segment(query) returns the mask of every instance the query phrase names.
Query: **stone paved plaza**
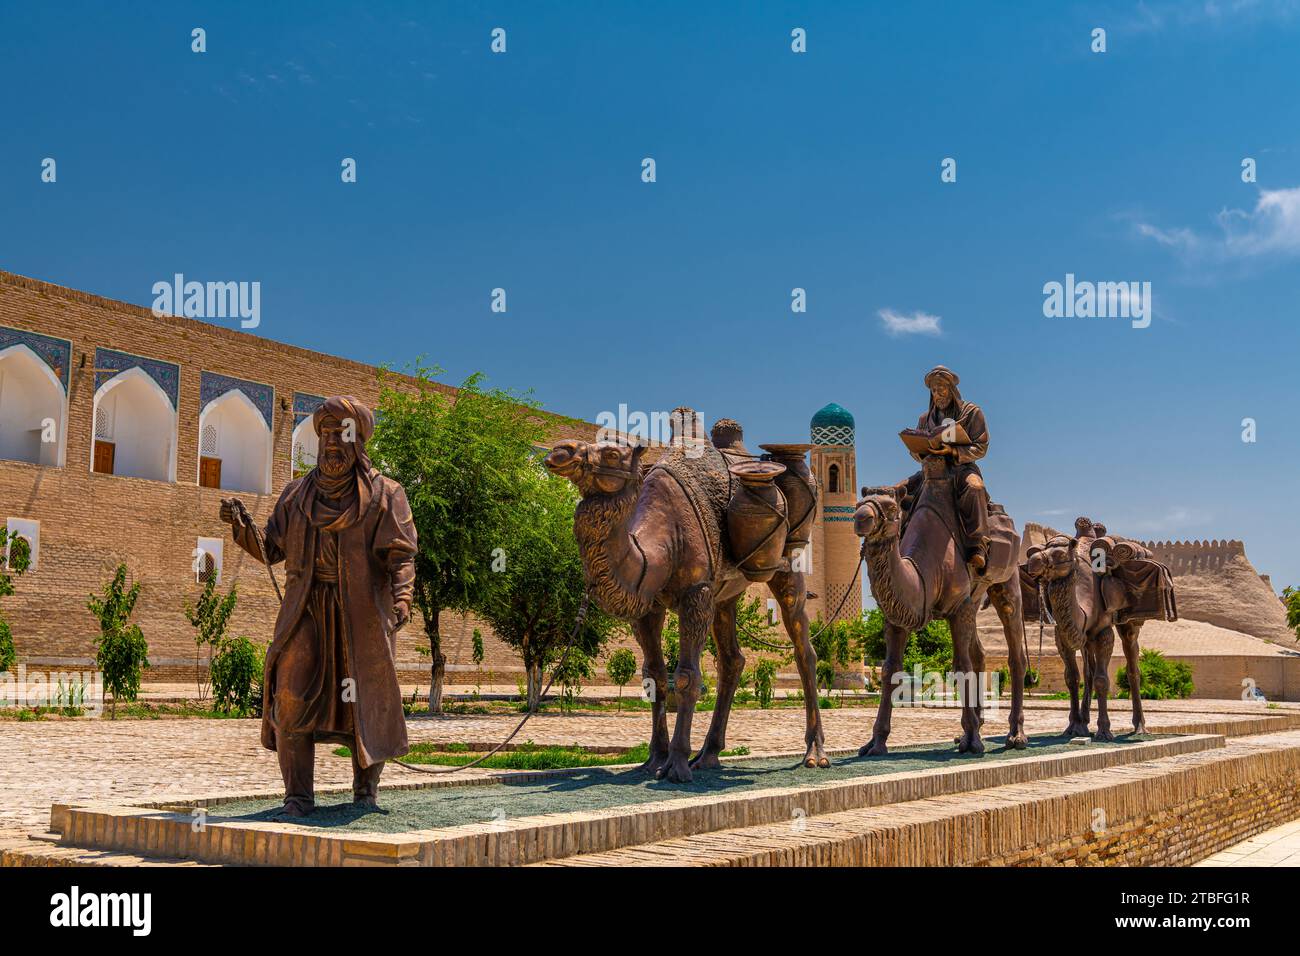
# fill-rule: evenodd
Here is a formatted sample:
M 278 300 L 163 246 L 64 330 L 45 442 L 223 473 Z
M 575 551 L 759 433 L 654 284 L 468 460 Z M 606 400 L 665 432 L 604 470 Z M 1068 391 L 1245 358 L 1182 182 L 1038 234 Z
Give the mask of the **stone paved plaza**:
M 122 803 L 228 792 L 275 791 L 281 786 L 275 755 L 259 746 L 257 721 L 192 719 L 0 722 L 0 829 L 31 829 L 46 825 L 52 803 L 100 800 Z M 517 739 L 545 743 L 632 747 L 648 739 L 649 713 L 542 715 L 533 718 Z M 734 711 L 727 746 L 745 746 L 756 754 L 802 750 L 803 715 L 800 709 Z M 1269 709 L 1241 701 L 1145 702 L 1148 727 L 1153 732 L 1203 721 L 1225 721 L 1300 713 L 1300 704 Z M 519 718 L 513 715 L 416 718 L 408 721 L 411 741 L 490 743 L 504 739 Z M 959 715 L 954 709 L 896 709 L 891 744 L 949 740 L 959 731 Z M 874 707 L 822 710 L 828 749 L 855 749 L 870 736 Z M 1066 702 L 1036 701 L 1027 709 L 1026 726 L 1031 734 L 1060 733 L 1065 723 Z M 350 763 L 323 746 L 317 752 L 317 788 L 348 786 L 351 776 Z M 1115 732 L 1126 732 L 1132 719 L 1126 701 L 1114 701 L 1111 713 Z M 986 737 L 1005 733 L 1005 710 L 988 718 Z M 392 765 L 385 772 L 386 782 L 410 782 L 415 774 Z M 702 712 L 693 723 L 695 743 L 702 741 L 710 716 Z

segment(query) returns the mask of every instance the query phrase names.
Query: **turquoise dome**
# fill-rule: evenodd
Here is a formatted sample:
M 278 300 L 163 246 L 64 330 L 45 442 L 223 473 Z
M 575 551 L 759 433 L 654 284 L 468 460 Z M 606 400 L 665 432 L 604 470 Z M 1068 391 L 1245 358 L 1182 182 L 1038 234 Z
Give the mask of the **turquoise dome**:
M 854 445 L 855 421 L 851 413 L 837 403 L 829 403 L 813 416 L 810 425 L 812 443 L 820 445 Z

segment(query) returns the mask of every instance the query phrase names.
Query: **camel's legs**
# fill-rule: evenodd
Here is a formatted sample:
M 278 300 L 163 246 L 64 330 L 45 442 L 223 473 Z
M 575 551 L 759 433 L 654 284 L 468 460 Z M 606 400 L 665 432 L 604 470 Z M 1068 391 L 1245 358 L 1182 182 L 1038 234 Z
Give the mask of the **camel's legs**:
M 1119 634 L 1125 655 L 1130 697 L 1132 704 L 1134 734 L 1143 734 L 1147 733 L 1142 707 L 1142 699 L 1140 693 L 1139 647 L 1138 638 L 1141 627 L 1141 623 L 1127 623 L 1119 626 Z
M 1091 700 L 1094 687 L 1094 677 L 1091 657 L 1088 651 L 1089 638 L 1085 637 L 1085 643 L 1080 652 L 1083 659 L 1083 680 L 1081 694 L 1080 716 L 1086 734 L 1091 718 Z
M 714 615 L 712 586 L 700 584 L 688 589 L 681 597 L 676 608 L 680 626 L 680 646 L 678 667 L 674 676 L 677 704 L 675 725 L 669 748 L 668 762 L 657 772 L 657 776 L 678 783 L 690 782 L 692 778 L 689 763 L 691 748 L 691 729 L 695 706 L 701 694 L 702 682 L 700 659 Z
M 1107 627 L 1101 631 L 1095 639 L 1088 642 L 1087 651 L 1092 659 L 1092 679 L 1097 698 L 1098 716 L 1098 730 L 1094 736 L 1096 740 L 1114 741 L 1115 737 L 1111 731 L 1107 703 L 1109 685 L 1108 664 L 1112 653 L 1115 634 L 1113 628 Z
M 1070 708 L 1069 721 L 1065 733 L 1066 737 L 1088 736 L 1089 732 L 1087 722 L 1083 720 L 1079 704 L 1080 690 L 1080 674 L 1075 651 L 1066 646 L 1059 635 L 1056 640 L 1059 654 L 1063 663 L 1064 676 L 1070 696 Z
M 642 671 L 643 679 L 652 682 L 652 729 L 649 758 L 640 768 L 649 772 L 656 772 L 667 762 L 669 749 L 666 715 L 667 687 L 667 671 L 661 643 L 661 633 L 666 611 L 657 605 L 649 614 L 633 622 L 633 632 L 642 651 L 643 664 Z
M 725 735 L 733 698 L 745 661 L 736 637 L 736 598 L 717 607 L 714 614 L 713 631 L 718 657 L 718 684 L 716 704 L 707 734 L 700 752 L 690 763 L 692 769 L 716 768 L 720 766 L 719 756 L 725 748 Z
M 1028 653 L 1023 629 L 1022 598 L 1018 574 L 1013 574 L 1007 582 L 992 586 L 989 592 L 990 598 L 1002 624 L 1007 644 L 1012 697 L 1007 748 L 1020 749 L 1027 746 L 1028 739 L 1024 729 L 1024 700 L 1025 678 L 1028 668 Z
M 884 634 L 886 642 L 886 656 L 881 675 L 881 697 L 872 737 L 859 751 L 859 756 L 875 756 L 887 754 L 887 741 L 891 727 L 893 695 L 898 689 L 903 657 L 909 635 L 908 631 L 886 620 L 884 627 Z
M 973 642 L 977 640 L 975 603 L 968 599 L 948 620 L 953 639 L 954 651 L 954 669 L 957 673 L 961 699 L 961 724 L 964 732 L 957 742 L 958 751 L 982 754 L 985 750 L 980 734 L 980 719 L 977 711 L 978 685 L 975 675 L 971 651 Z
M 984 701 L 986 690 L 985 652 L 977 628 L 971 640 L 969 649 L 972 671 L 975 676 L 969 686 L 973 687 L 976 692 L 975 697 L 975 707 L 978 724 L 981 731 L 985 721 L 984 710 Z
M 804 765 L 811 767 L 829 767 L 830 763 L 824 752 L 824 738 L 816 680 L 816 656 L 810 641 L 809 623 L 806 611 L 806 582 L 802 572 L 783 572 L 776 573 L 769 583 L 769 588 L 778 601 L 786 631 L 794 647 L 794 657 L 803 689 L 806 723 Z

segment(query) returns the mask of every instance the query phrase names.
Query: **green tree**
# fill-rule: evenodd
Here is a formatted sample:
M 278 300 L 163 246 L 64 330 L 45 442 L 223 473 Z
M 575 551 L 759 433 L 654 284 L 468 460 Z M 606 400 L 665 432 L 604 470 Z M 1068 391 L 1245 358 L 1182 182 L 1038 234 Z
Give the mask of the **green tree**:
M 594 673 L 592 659 L 578 645 L 568 648 L 567 653 L 562 654 L 556 665 L 555 677 L 561 684 L 561 707 L 566 711 L 572 711 L 576 704 L 582 688 L 582 681 L 592 679 Z
M 1287 625 L 1300 637 L 1300 589 L 1288 585 L 1281 593 L 1287 616 Z
M 25 539 L 16 532 L 11 533 L 5 530 L 0 532 L 0 551 L 4 551 L 5 563 L 0 569 L 0 599 L 16 593 L 12 578 L 26 572 L 30 566 L 30 550 Z M 15 664 L 16 652 L 10 626 L 0 613 L 0 673 L 7 671 Z
M 511 522 L 500 540 L 502 549 L 494 587 L 485 590 L 487 596 L 477 611 L 501 639 L 521 653 L 527 677 L 527 705 L 532 710 L 539 702 L 545 668 L 559 659 L 574 625 L 587 585 L 573 526 L 578 497 L 572 484 L 533 465 L 516 475 Z M 573 646 L 587 658 L 595 658 L 610 634 L 622 625 L 592 604 Z
M 212 672 L 213 655 L 225 640 L 225 634 L 237 601 L 237 587 L 233 584 L 228 594 L 222 596 L 216 593 L 216 576 L 212 575 L 207 580 L 196 605 L 187 601 L 184 606 L 185 617 L 195 629 L 194 639 L 196 646 L 195 669 L 199 702 L 205 700 L 208 687 L 203 678 L 204 671 L 201 665 L 200 656 L 203 647 L 207 647 L 207 666 L 208 682 L 212 681 Z
M 954 652 L 950 630 L 946 620 L 932 620 L 921 630 L 910 635 L 904 654 L 902 669 L 909 673 L 918 663 L 923 673 L 933 672 L 946 673 L 952 670 Z M 862 647 L 868 662 L 883 662 L 886 654 L 883 614 L 876 608 L 863 615 L 862 626 Z
M 818 619 L 811 624 L 811 641 L 817 657 L 817 684 L 826 688 L 828 695 L 833 686 L 835 675 L 844 672 L 856 661 L 861 660 L 867 638 L 867 624 L 862 616 L 855 618 L 841 618 L 827 624 Z
M 147 657 L 148 645 L 139 627 L 129 621 L 142 588 L 138 581 L 126 587 L 127 569 L 125 564 L 120 564 L 100 595 L 90 595 L 87 607 L 99 620 L 100 634 L 96 641 L 97 648 L 96 663 L 103 675 L 105 689 L 113 695 L 110 717 L 115 720 L 116 703 L 119 698 L 134 702 L 138 695 L 142 670 L 150 666 Z
M 546 435 L 536 404 L 525 396 L 483 388 L 481 373 L 469 376 L 454 396 L 434 380 L 440 371 L 416 362 L 413 374 L 419 386 L 413 391 L 393 387 L 382 369 L 376 430 L 367 447 L 378 469 L 404 485 L 419 539 L 415 563 L 414 603 L 422 615 L 431 658 L 430 711 L 441 712 L 446 660 L 442 647 L 441 616 L 445 611 L 476 611 L 489 602 L 489 593 L 501 583 L 494 571 L 514 516 L 520 475 L 533 466 L 532 455 Z
M 610 680 L 619 687 L 618 708 L 621 712 L 621 699 L 623 688 L 634 676 L 636 669 L 637 661 L 634 653 L 629 648 L 618 648 L 610 654 L 607 661 L 606 672 Z

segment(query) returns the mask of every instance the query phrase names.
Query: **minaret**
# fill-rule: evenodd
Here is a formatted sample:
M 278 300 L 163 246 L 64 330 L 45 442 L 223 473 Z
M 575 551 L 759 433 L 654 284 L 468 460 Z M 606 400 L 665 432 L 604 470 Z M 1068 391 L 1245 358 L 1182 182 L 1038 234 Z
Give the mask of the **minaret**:
M 810 613 L 820 613 L 824 620 L 830 620 L 833 613 L 839 619 L 854 619 L 862 613 L 861 578 L 854 582 L 861 544 L 854 532 L 853 519 L 857 499 L 856 488 L 855 422 L 853 416 L 838 404 L 830 403 L 816 413 L 811 420 L 810 468 L 819 485 L 821 519 L 812 543 L 814 563 L 813 576 L 819 580 L 822 590 Z M 846 595 L 852 585 L 853 593 Z

